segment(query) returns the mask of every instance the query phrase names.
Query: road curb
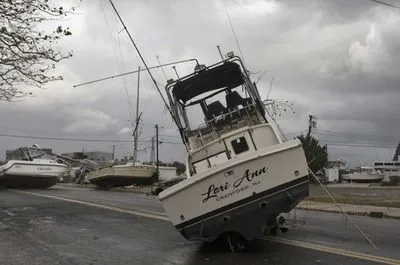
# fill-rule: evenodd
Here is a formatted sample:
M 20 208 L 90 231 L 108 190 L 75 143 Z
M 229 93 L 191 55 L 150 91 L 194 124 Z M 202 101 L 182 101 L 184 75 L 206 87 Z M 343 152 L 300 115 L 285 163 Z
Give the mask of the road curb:
M 337 210 L 325 209 L 312 208 L 301 206 L 297 206 L 296 209 L 304 210 L 321 212 L 338 213 L 342 213 L 342 211 L 338 209 Z M 365 212 L 359 212 L 347 211 L 345 212 L 349 215 L 362 216 L 369 216 L 370 214 L 371 213 L 367 211 Z M 383 216 L 384 218 L 388 218 L 400 220 L 400 216 L 396 216 L 383 212 Z M 373 218 L 372 216 L 371 218 Z

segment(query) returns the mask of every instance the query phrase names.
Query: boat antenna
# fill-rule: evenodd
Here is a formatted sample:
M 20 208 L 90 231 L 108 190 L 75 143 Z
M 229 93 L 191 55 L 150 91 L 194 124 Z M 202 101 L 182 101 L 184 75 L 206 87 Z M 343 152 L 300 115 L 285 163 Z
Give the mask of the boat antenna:
M 269 98 L 269 96 L 272 89 L 272 86 L 274 78 L 273 76 L 270 82 L 270 86 L 269 90 L 267 94 L 267 101 Z
M 180 78 L 178 73 L 176 69 L 176 66 L 175 65 L 173 66 L 172 67 L 178 79 Z
M 224 60 L 224 58 L 219 45 L 216 46 L 220 55 L 222 60 Z
M 227 9 L 225 5 L 224 6 L 225 12 L 227 16 L 232 32 L 237 46 L 241 57 L 243 62 L 243 64 L 245 67 L 246 68 L 244 57 L 242 52 L 240 46 L 238 39 L 233 26 L 230 16 Z M 217 47 L 219 47 L 218 45 Z
M 77 87 L 95 83 L 98 82 L 107 80 L 123 76 L 131 74 L 134 74 L 138 72 L 138 70 L 134 70 L 134 71 L 127 72 L 111 76 L 105 77 L 98 79 L 82 83 L 75 85 L 73 85 L 74 88 Z M 149 69 L 154 69 L 167 66 L 194 61 L 196 62 L 196 65 L 199 65 L 199 63 L 197 59 L 193 58 L 192 59 L 188 59 L 175 62 L 168 63 L 160 65 L 149 67 Z M 139 71 L 146 71 L 146 69 L 142 69 Z
M 165 98 L 161 92 L 160 88 L 159 88 L 157 83 L 152 74 L 144 59 L 131 35 L 126 26 L 120 15 L 117 10 L 112 0 L 109 0 L 110 3 L 116 14 L 129 38 L 138 54 L 148 73 L 153 83 L 161 97 L 165 105 L 173 119 L 175 120 L 175 118 Z
M 162 66 L 158 55 L 156 55 L 157 60 L 164 76 L 166 81 L 167 83 L 168 81 L 168 79 L 164 70 L 163 66 Z

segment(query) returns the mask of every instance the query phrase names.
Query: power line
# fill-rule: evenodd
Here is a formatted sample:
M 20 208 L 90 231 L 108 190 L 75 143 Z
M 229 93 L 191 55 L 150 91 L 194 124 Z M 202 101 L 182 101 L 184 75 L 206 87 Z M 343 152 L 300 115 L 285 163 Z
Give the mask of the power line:
M 297 135 L 307 132 L 307 130 L 302 130 L 304 131 L 300 131 L 288 133 L 284 133 L 285 136 L 293 135 L 297 134 Z
M 328 145 L 335 146 L 353 147 L 367 147 L 384 148 L 394 148 L 393 145 L 387 145 L 379 144 L 381 145 L 371 144 L 356 144 L 344 143 L 336 142 L 338 143 L 332 142 L 330 142 L 320 141 Z
M 109 139 L 94 139 L 74 138 L 56 137 L 36 136 L 21 135 L 9 134 L 0 134 L 0 137 L 18 138 L 29 139 L 49 140 L 64 141 L 86 142 L 99 142 L 120 143 L 131 143 L 134 141 L 129 140 Z M 183 144 L 179 142 L 166 141 L 162 141 L 162 143 L 169 144 Z M 141 140 L 140 143 L 147 143 L 151 142 L 151 140 Z
M 169 144 L 175 144 L 180 145 L 183 143 L 179 142 L 175 142 L 167 141 L 159 140 L 159 143 L 162 144 L 166 143 Z
M 400 9 L 400 6 L 398 6 L 388 3 L 382 1 L 374 0 L 369 0 L 369 1 L 380 4 L 388 6 L 393 8 Z
M 181 137 L 177 136 L 169 135 L 165 135 L 159 134 L 159 136 L 164 137 L 168 137 L 172 138 L 181 139 Z
M 0 134 L 0 137 L 20 138 L 29 139 L 35 139 L 48 140 L 67 141 L 87 142 L 107 142 L 114 143 L 112 142 L 127 143 L 132 143 L 132 141 L 126 140 L 120 140 L 112 139 L 114 140 L 102 139 L 91 139 L 71 138 L 55 137 L 35 136 L 22 135 L 8 134 Z
M 378 137 L 395 138 L 399 138 L 399 136 L 390 135 L 383 135 L 363 133 L 361 134 L 356 132 L 352 133 L 353 132 L 336 131 L 326 130 L 316 129 L 316 134 L 323 134 L 336 136 L 336 134 L 347 134 L 348 136 L 351 135 L 359 137 L 360 136 L 369 136 Z

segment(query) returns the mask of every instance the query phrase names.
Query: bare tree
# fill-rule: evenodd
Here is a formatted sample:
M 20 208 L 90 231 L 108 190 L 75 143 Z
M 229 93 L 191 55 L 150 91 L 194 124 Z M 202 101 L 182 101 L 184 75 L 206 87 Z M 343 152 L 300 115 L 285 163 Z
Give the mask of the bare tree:
M 65 36 L 71 35 L 70 29 L 59 26 L 52 32 L 46 32 L 40 29 L 41 24 L 46 21 L 60 19 L 68 15 L 75 10 L 73 8 L 66 10 L 60 6 L 54 6 L 50 4 L 48 0 L 0 0 L 0 100 L 9 101 L 13 101 L 31 94 L 25 91 L 28 86 L 35 86 L 40 87 L 49 82 L 62 79 L 62 76 L 55 76 L 51 75 L 52 70 L 55 69 L 56 63 L 72 56 L 71 52 L 63 53 L 54 49 L 54 44 L 61 38 Z
M 283 112 L 290 112 L 295 115 L 295 112 L 293 108 L 293 103 L 292 103 L 287 100 L 277 99 L 271 99 L 269 96 L 271 92 L 274 78 L 273 76 L 270 82 L 270 86 L 267 95 L 267 99 L 263 100 L 264 105 L 268 110 L 271 116 L 274 118 L 281 116 Z M 254 82 L 256 86 L 260 82 L 265 72 L 259 73 L 260 72 L 251 73 L 251 74 L 255 75 L 259 74 L 255 82 Z

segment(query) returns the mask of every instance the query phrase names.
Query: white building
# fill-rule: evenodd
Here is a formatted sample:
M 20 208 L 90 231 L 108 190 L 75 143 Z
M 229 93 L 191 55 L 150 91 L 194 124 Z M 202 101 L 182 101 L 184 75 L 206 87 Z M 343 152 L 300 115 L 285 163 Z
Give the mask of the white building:
M 339 180 L 339 168 L 337 167 L 333 167 L 335 168 L 326 168 L 325 171 L 325 181 L 329 183 L 336 182 L 340 181 Z
M 159 180 L 169 180 L 177 177 L 177 171 L 176 173 L 177 168 L 175 167 L 173 167 L 159 166 Z
M 384 177 L 383 181 L 390 181 L 390 176 L 395 176 L 400 177 L 400 163 L 399 159 L 400 153 L 400 141 L 397 147 L 393 158 L 392 161 L 388 160 L 389 161 L 376 161 L 374 162 L 374 166 L 375 170 L 378 170 L 384 173 Z
M 374 161 L 374 166 L 375 170 L 380 171 L 383 173 L 384 173 L 384 177 L 383 181 L 390 181 L 390 177 L 393 176 L 400 176 L 400 162 L 398 161 L 376 161 L 375 163 Z

